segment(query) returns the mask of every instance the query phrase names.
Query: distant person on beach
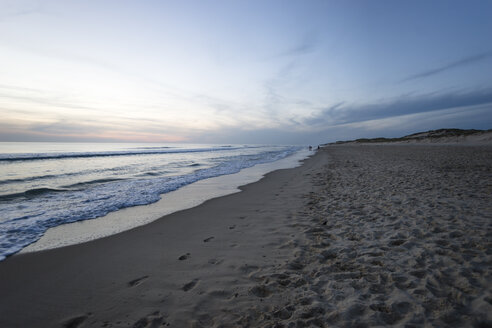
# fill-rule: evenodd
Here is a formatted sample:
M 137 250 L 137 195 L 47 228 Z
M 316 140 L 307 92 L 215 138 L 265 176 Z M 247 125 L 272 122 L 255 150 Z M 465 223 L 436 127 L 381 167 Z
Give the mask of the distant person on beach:
M 310 151 L 312 150 L 312 146 L 310 146 L 308 147 Z

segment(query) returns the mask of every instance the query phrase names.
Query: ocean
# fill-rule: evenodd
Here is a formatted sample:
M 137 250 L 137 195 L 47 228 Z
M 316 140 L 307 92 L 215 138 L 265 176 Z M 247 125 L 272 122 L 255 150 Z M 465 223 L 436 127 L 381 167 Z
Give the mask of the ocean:
M 294 146 L 225 145 L 89 143 L 45 143 L 41 142 L 21 143 L 0 143 L 0 261 L 40 239 L 48 229 L 69 223 L 103 217 L 109 213 L 135 206 L 156 203 L 165 194 L 205 179 L 232 174 L 260 164 L 276 162 L 298 153 L 302 147 Z

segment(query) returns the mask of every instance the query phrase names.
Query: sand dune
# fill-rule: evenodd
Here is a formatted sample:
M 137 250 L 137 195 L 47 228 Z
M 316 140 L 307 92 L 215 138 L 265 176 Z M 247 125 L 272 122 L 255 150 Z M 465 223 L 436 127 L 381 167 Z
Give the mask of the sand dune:
M 461 144 L 474 145 L 492 145 L 492 130 L 473 130 L 451 129 L 439 129 L 437 130 L 433 130 L 411 134 L 403 137 L 395 138 L 373 138 L 369 139 L 365 138 L 348 141 L 338 141 L 332 144 L 382 144 L 380 145 L 389 144 L 431 144 L 444 145 L 442 144 L 451 145 Z

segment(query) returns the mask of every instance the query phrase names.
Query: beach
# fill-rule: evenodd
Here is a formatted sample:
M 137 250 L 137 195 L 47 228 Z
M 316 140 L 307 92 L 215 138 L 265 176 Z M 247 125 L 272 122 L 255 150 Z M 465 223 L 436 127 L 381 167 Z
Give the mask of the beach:
M 492 325 L 492 145 L 391 145 L 350 144 L 325 146 L 299 167 L 271 172 L 258 182 L 241 187 L 242 192 L 210 200 L 197 207 L 171 214 L 144 226 L 90 242 L 51 250 L 11 256 L 0 263 L 0 327 L 354 327 L 377 326 L 425 327 L 436 326 L 488 327 Z

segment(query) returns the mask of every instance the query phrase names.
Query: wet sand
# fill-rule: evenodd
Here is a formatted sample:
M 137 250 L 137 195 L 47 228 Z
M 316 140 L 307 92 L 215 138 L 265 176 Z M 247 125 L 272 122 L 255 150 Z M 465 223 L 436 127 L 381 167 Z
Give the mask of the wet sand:
M 172 214 L 150 224 L 116 235 L 87 243 L 53 250 L 14 256 L 0 263 L 0 327 L 254 327 L 361 326 L 453 326 L 486 327 L 492 324 L 492 146 L 341 145 L 324 148 L 298 168 L 272 172 L 259 182 L 243 187 L 243 192 L 211 200 L 195 208 Z

